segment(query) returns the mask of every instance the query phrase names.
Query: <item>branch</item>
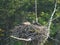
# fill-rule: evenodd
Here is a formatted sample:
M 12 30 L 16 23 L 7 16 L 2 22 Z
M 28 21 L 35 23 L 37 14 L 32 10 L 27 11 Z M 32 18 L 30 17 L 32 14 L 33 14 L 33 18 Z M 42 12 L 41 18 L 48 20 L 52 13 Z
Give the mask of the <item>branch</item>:
M 53 17 L 56 11 L 57 6 L 57 2 L 56 0 L 54 10 L 49 21 L 48 28 L 48 30 L 50 30 L 51 22 L 52 24 Z
M 37 11 L 37 0 L 35 0 L 35 9 L 36 21 L 38 23 Z
M 29 38 L 27 39 L 15 37 L 16 36 L 9 36 L 12 38 L 19 40 L 27 41 L 31 41 L 33 39 Z
M 55 6 L 53 11 L 51 15 L 51 17 L 49 21 L 49 23 L 47 29 L 48 30 L 47 37 L 45 40 L 49 37 L 50 31 L 51 24 L 53 19 L 54 13 L 55 15 L 57 5 L 57 1 L 55 0 L 56 2 L 55 1 Z

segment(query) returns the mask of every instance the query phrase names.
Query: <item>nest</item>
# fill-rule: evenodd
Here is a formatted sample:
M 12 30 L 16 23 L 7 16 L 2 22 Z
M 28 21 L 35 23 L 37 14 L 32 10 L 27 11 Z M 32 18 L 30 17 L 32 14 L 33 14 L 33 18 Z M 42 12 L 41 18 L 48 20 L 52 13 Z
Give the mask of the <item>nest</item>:
M 29 22 L 25 22 L 27 23 L 24 23 L 18 26 L 14 26 L 16 27 L 12 30 L 12 35 L 19 38 L 27 39 L 31 38 L 31 40 L 29 40 L 34 42 L 35 40 L 36 44 L 38 41 L 39 43 L 44 42 L 44 41 L 47 37 L 48 31 L 47 32 L 47 27 L 46 26 L 42 26 L 35 24 L 30 24 Z M 35 44 L 34 43 L 34 45 L 35 45 Z M 38 45 L 38 44 L 37 43 L 37 45 Z

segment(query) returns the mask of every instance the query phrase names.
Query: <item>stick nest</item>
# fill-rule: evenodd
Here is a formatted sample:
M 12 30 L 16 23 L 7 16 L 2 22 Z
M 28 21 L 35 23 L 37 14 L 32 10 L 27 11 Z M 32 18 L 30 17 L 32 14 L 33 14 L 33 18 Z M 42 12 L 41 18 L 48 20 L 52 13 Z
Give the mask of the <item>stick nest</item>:
M 22 24 L 14 27 L 16 28 L 12 29 L 12 35 L 15 36 L 19 38 L 26 38 L 24 39 L 31 38 L 33 40 L 39 40 L 40 42 L 44 40 L 46 38 L 47 38 L 48 31 L 46 26 L 41 26 L 36 24 L 32 24 L 28 23 L 29 24 L 26 23 L 24 23 Z

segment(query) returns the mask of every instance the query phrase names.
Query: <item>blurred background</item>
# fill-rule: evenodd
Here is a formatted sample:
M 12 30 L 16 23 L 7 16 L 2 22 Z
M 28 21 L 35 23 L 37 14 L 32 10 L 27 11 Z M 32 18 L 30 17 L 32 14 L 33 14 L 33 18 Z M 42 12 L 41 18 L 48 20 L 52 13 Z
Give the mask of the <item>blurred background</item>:
M 28 21 L 32 23 L 34 19 L 34 22 L 36 17 L 35 12 L 35 0 L 0 0 L 0 45 L 23 45 L 22 42 L 23 41 L 17 41 L 19 40 L 12 39 L 9 37 L 11 32 L 11 29 L 15 28 L 14 27 L 14 26 L 19 25 L 23 22 L 27 20 Z M 54 9 L 55 1 L 56 0 L 37 0 L 37 10 L 38 22 L 42 25 L 47 25 L 47 24 Z M 57 0 L 57 10 L 53 18 L 53 19 L 50 31 L 50 37 L 51 37 L 53 38 L 48 38 L 48 39 L 45 44 L 46 45 L 59 45 L 60 43 L 60 0 Z

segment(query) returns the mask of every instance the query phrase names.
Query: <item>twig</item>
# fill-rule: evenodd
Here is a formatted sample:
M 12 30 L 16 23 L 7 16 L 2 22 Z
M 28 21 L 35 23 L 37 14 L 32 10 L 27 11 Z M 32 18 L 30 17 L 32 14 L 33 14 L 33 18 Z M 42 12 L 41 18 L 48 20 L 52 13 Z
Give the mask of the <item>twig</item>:
M 48 37 L 54 41 L 59 42 L 60 42 L 58 39 L 55 39 L 51 37 Z
M 49 38 L 53 40 L 53 41 L 60 42 L 58 39 L 54 39 L 54 38 L 49 36 Z M 41 35 L 45 37 L 47 36 L 43 35 Z
M 51 20 L 53 21 L 55 20 L 60 17 L 56 17 Z M 48 24 L 49 23 L 45 24 L 48 25 Z
M 58 18 L 58 16 L 52 19 L 52 21 L 53 21 L 60 17 L 60 15 Z

